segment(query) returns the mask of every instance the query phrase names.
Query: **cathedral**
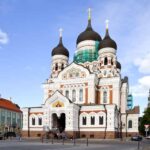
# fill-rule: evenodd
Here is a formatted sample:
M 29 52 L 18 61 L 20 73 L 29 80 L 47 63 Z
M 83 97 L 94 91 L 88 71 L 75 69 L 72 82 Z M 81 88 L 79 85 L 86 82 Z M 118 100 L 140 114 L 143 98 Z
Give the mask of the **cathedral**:
M 129 92 L 128 76 L 122 77 L 121 74 L 121 65 L 117 59 L 117 45 L 110 35 L 108 25 L 108 19 L 106 22 L 106 32 L 104 38 L 101 38 L 100 34 L 93 30 L 91 22 L 91 12 L 89 8 L 88 17 L 88 23 L 86 29 L 78 35 L 76 42 L 76 49 L 74 55 L 73 62 L 69 63 L 69 50 L 64 45 L 62 39 L 62 30 L 60 30 L 59 44 L 51 51 L 51 70 L 50 77 L 42 84 L 44 95 L 42 105 L 38 107 L 30 107 L 22 108 L 23 116 L 23 122 L 22 135 L 30 137 L 40 136 L 47 132 L 54 134 L 57 133 L 65 133 L 66 137 L 85 138 L 116 138 L 134 135 L 134 134 L 138 134 L 138 128 L 139 106 L 135 106 L 134 108 L 130 109 L 127 108 L 127 100 Z

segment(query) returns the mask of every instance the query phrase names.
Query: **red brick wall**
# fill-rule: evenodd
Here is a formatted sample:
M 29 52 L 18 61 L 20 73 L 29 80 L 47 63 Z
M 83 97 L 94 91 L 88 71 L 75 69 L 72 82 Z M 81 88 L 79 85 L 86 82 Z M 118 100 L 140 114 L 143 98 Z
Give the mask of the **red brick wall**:
M 116 135 L 117 135 L 116 132 L 111 132 L 109 131 L 105 133 L 104 131 L 80 131 L 80 137 L 83 138 L 93 138 L 104 139 L 104 138 L 108 139 L 112 139 L 117 138 Z
M 30 137 L 41 137 L 41 135 L 42 135 L 46 132 L 42 131 L 30 131 L 29 135 L 30 133 Z M 22 131 L 22 137 L 28 137 L 28 131 Z

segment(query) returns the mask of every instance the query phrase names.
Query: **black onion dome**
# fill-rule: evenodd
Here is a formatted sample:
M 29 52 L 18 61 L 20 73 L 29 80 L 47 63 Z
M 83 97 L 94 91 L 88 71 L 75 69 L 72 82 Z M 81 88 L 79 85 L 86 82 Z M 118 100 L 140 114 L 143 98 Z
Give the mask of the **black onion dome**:
M 112 39 L 111 38 L 109 35 L 108 29 L 106 29 L 106 33 L 104 38 L 101 42 L 99 46 L 99 49 L 106 48 L 106 47 L 110 47 L 116 49 L 117 49 L 117 45 L 115 41 Z
M 120 62 L 117 61 L 116 66 L 117 68 L 121 70 L 121 66 Z
M 80 34 L 77 39 L 76 44 L 77 44 L 85 40 L 90 40 L 99 41 L 100 42 L 102 40 L 100 35 L 92 29 L 91 22 L 91 20 L 88 20 L 88 25 L 85 31 L 81 33 Z
M 60 37 L 60 40 L 58 45 L 53 49 L 51 54 L 52 56 L 57 55 L 64 55 L 68 57 L 69 57 L 69 53 L 67 49 L 63 46 L 62 39 L 62 37 Z

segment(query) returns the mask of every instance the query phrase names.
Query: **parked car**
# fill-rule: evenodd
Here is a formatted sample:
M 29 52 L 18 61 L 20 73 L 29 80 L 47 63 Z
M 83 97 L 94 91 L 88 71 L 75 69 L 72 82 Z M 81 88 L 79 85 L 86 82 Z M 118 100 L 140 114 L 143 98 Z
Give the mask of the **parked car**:
M 0 140 L 3 140 L 4 139 L 4 135 L 1 131 L 0 133 Z
M 145 138 L 148 139 L 149 139 L 150 141 L 150 135 Z
M 132 136 L 131 139 L 133 141 L 142 141 L 142 136 L 136 135 L 134 136 Z
M 8 138 L 9 137 L 16 137 L 16 133 L 14 132 L 6 132 L 4 135 L 4 137 Z

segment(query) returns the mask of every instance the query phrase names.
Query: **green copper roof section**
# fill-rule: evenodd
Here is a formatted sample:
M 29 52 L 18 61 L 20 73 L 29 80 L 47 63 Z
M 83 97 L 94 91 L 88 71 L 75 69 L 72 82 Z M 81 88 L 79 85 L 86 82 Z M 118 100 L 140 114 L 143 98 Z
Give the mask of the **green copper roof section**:
M 78 63 L 91 62 L 97 60 L 98 56 L 98 52 L 99 42 L 97 41 L 96 40 L 94 49 L 87 49 L 77 52 L 74 56 L 74 62 Z

